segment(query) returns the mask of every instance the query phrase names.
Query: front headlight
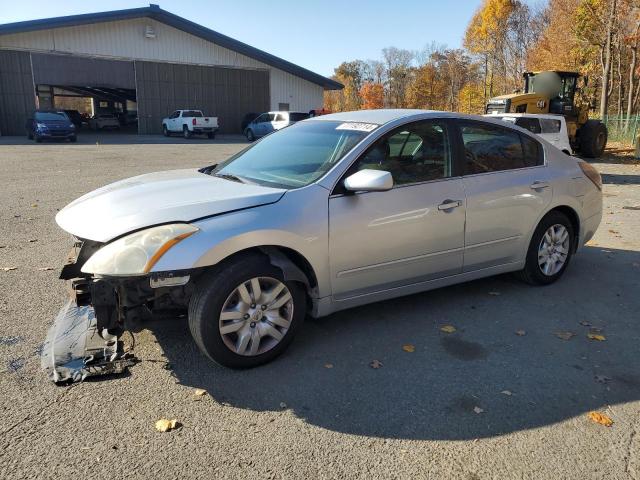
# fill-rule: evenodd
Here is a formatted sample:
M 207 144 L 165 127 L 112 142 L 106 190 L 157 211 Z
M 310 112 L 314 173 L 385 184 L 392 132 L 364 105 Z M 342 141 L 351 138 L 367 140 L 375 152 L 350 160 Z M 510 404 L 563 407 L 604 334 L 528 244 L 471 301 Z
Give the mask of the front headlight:
M 37 129 L 44 130 L 48 128 L 46 125 L 41 123 L 37 123 L 36 126 Z
M 173 224 L 154 227 L 128 235 L 103 247 L 90 257 L 80 270 L 85 273 L 120 276 L 147 274 L 157 262 L 169 249 L 182 240 L 197 232 L 198 228 L 189 224 Z

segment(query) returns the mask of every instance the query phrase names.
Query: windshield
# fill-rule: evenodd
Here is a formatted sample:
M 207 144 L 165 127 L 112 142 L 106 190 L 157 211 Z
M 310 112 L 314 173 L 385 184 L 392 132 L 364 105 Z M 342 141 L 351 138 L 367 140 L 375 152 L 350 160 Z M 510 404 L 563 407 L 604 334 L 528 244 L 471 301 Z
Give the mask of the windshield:
M 336 164 L 348 152 L 374 129 L 377 125 L 331 121 L 310 121 L 298 123 L 267 136 L 260 141 L 217 166 L 211 173 L 216 175 L 237 177 L 241 180 L 262 185 L 291 189 L 308 185 L 319 178 Z
M 63 112 L 35 112 L 35 120 L 48 121 L 55 120 L 59 121 L 63 121 L 68 120 L 67 115 Z

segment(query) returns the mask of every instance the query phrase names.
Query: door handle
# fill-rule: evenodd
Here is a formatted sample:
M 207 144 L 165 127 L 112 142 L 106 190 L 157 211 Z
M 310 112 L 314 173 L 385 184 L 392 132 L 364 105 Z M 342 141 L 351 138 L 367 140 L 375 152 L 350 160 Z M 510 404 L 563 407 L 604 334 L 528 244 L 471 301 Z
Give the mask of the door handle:
M 438 205 L 438 210 L 444 211 L 459 207 L 462 205 L 462 201 L 458 200 L 448 200 L 450 199 L 446 200 L 442 203 Z
M 545 181 L 534 181 L 530 186 L 530 188 L 535 190 L 540 189 L 547 188 L 549 187 L 549 183 Z

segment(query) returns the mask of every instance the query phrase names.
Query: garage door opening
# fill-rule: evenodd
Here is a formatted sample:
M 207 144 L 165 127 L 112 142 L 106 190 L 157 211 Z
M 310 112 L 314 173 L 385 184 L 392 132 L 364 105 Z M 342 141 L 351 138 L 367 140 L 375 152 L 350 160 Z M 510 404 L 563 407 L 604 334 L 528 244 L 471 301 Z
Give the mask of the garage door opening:
M 125 131 L 131 133 L 138 133 L 138 111 L 134 63 L 130 61 L 111 60 L 60 55 L 34 53 L 31 57 L 34 83 L 36 91 L 36 107 L 42 109 L 54 109 L 65 110 L 74 124 L 82 130 L 91 130 L 103 132 L 112 131 Z

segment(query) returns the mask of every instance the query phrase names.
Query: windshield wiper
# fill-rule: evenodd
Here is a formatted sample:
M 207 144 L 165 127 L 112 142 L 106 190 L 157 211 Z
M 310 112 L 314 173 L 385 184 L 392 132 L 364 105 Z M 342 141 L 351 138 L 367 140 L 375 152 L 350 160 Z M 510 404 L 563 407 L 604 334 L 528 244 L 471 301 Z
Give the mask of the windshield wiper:
M 236 182 L 243 183 L 247 183 L 246 181 L 239 177 L 235 175 L 226 173 L 225 174 L 219 173 L 214 173 L 213 176 Z

